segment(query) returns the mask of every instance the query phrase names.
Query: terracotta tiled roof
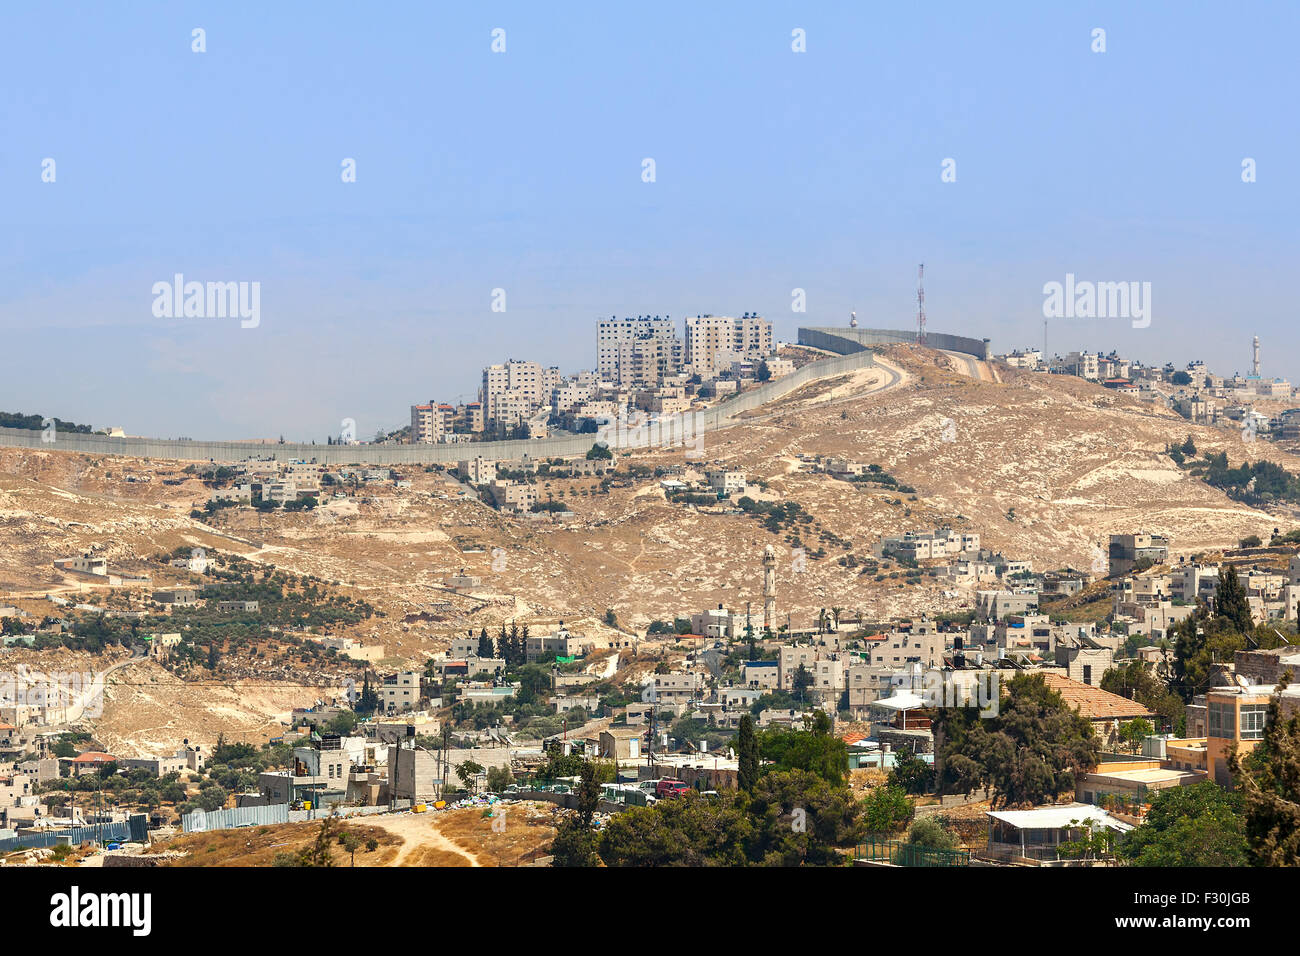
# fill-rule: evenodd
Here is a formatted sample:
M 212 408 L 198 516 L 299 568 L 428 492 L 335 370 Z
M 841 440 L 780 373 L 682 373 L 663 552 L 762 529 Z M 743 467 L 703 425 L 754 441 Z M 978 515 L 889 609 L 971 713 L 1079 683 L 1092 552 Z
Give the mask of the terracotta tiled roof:
M 72 763 L 95 763 L 116 761 L 116 757 L 108 753 L 87 751 L 72 759 Z
M 1060 693 L 1067 704 L 1090 720 L 1130 720 L 1141 717 L 1148 718 L 1155 716 L 1139 703 L 1070 678 L 1049 672 L 1041 675 L 1049 688 Z

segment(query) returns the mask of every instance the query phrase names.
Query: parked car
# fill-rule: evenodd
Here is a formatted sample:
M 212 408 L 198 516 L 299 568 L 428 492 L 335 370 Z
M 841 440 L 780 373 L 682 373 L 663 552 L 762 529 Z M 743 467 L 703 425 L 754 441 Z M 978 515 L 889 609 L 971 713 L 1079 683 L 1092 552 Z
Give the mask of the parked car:
M 657 782 L 655 792 L 656 796 L 660 798 L 678 795 L 687 791 L 690 788 L 683 781 L 671 779 L 662 779 Z

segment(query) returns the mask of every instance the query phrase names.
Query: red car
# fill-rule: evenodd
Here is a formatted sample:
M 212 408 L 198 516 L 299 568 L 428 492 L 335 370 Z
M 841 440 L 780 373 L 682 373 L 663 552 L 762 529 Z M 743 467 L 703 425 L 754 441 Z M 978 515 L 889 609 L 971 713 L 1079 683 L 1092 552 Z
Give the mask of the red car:
M 687 791 L 689 788 L 683 781 L 670 779 L 664 779 L 657 782 L 655 790 L 656 796 L 660 798 L 678 795 Z

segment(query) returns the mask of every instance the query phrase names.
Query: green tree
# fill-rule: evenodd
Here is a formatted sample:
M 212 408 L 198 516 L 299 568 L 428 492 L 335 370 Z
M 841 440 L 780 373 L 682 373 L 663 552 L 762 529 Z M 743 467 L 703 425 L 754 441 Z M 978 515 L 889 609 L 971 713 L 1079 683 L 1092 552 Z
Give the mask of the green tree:
M 224 788 L 218 785 L 203 788 L 198 795 L 197 802 L 200 808 L 207 812 L 213 812 L 224 807 L 228 798 L 228 793 Z
M 367 670 L 363 676 L 363 686 L 360 697 L 355 707 L 355 711 L 359 714 L 372 714 L 379 706 L 378 692 L 371 687 L 369 678 L 370 674 Z
M 1119 731 L 1119 737 L 1131 748 L 1132 752 L 1136 753 L 1145 739 L 1154 733 L 1154 727 L 1150 721 L 1144 718 L 1137 718 L 1121 724 Z
M 1220 569 L 1218 587 L 1215 594 L 1215 616 L 1225 619 L 1238 633 L 1247 634 L 1253 630 L 1254 626 L 1245 589 L 1241 582 L 1234 566 L 1229 564 Z
M 817 774 L 836 786 L 843 784 L 848 772 L 848 752 L 844 740 L 832 734 L 829 717 L 823 711 L 816 711 L 808 729 L 803 731 L 769 730 L 758 736 L 758 744 L 761 757 L 773 764 L 773 770 L 804 770 Z
M 325 724 L 325 730 L 330 733 L 345 736 L 349 735 L 357 728 L 358 718 L 355 712 L 351 710 L 343 709 Z
M 917 819 L 908 831 L 907 842 L 913 845 L 934 849 L 954 850 L 958 848 L 958 841 L 954 834 L 943 826 L 939 819 L 934 816 L 928 816 Z
M 741 716 L 737 737 L 738 773 L 737 781 L 739 789 L 751 794 L 758 779 L 759 771 L 759 748 L 752 717 L 748 714 Z
M 602 791 L 594 762 L 589 760 L 585 760 L 580 771 L 580 782 L 575 791 L 577 802 L 576 810 L 579 821 L 585 826 L 590 827 L 593 817 L 599 805 Z
M 1249 864 L 1249 847 L 1244 831 L 1241 794 L 1226 791 L 1212 782 L 1207 781 L 1187 786 L 1168 788 L 1158 792 L 1142 824 L 1132 830 L 1117 848 L 1117 855 L 1130 865 L 1147 867 L 1240 866 Z
M 902 788 L 890 786 L 878 787 L 870 792 L 863 802 L 865 830 L 875 833 L 888 833 L 903 830 L 914 816 L 914 803 Z
M 465 787 L 476 789 L 476 776 L 484 771 L 482 765 L 472 760 L 467 760 L 456 766 L 456 772 L 462 783 Z
M 752 841 L 756 824 L 744 808 L 730 800 L 715 804 L 692 790 L 679 797 L 662 801 L 651 807 L 633 807 L 614 816 L 602 830 L 599 842 L 599 857 L 609 867 L 743 866 L 749 863 L 745 850 Z
M 902 789 L 909 794 L 925 794 L 934 784 L 934 769 L 932 765 L 919 757 L 909 749 L 902 749 L 896 752 L 895 763 L 888 776 L 888 784 Z
M 313 843 L 298 852 L 296 862 L 296 866 L 309 867 L 334 867 L 331 848 L 339 831 L 340 824 L 337 817 L 332 815 L 324 819 Z M 295 865 L 279 863 L 277 856 L 277 865 Z
M 355 867 L 355 854 L 362 844 L 360 837 L 355 833 L 349 830 L 345 830 L 340 835 L 338 841 L 343 848 L 350 856 L 350 866 Z
M 1280 695 L 1286 689 L 1290 675 L 1288 670 L 1269 701 L 1263 738 L 1245 758 L 1234 752 L 1229 759 L 1229 765 L 1244 802 L 1246 836 L 1249 842 L 1251 857 L 1256 864 L 1267 866 L 1295 866 L 1300 864 L 1300 715 L 1281 716 Z
M 814 681 L 813 676 L 801 662 L 796 670 L 792 682 L 792 688 L 794 697 L 801 701 L 805 701 L 807 690 L 813 685 Z
M 496 793 L 505 792 L 514 782 L 513 774 L 509 766 L 489 767 L 486 776 L 486 786 L 488 791 Z
M 558 867 L 594 867 L 599 865 L 600 859 L 598 852 L 599 837 L 591 827 L 582 825 L 573 814 L 566 814 L 557 824 L 555 836 L 548 851 L 552 857 L 552 865 Z
M 598 837 L 592 827 L 592 822 L 601 798 L 601 770 L 594 761 L 578 758 L 580 782 L 575 790 L 577 804 L 574 810 L 565 814 L 557 826 L 556 835 L 550 847 L 554 866 L 572 867 L 579 866 L 585 867 L 598 865 Z M 564 759 L 557 750 L 552 757 Z
M 969 792 L 984 785 L 993 788 L 993 804 L 1043 803 L 1074 791 L 1077 776 L 1097 766 L 1100 746 L 1089 721 L 1067 705 L 1059 693 L 1050 689 L 1041 675 L 1019 674 L 1008 683 L 997 714 L 984 719 L 970 707 L 936 708 L 933 723 L 936 751 L 936 779 L 941 793 Z
M 768 772 L 759 779 L 747 810 L 757 826 L 746 852 L 752 863 L 765 866 L 834 865 L 841 861 L 840 849 L 850 847 L 861 841 L 866 831 L 863 819 L 863 806 L 846 786 L 834 784 L 815 774 L 800 770 Z
M 1204 693 L 1212 680 L 1218 664 L 1232 661 L 1236 651 L 1246 649 L 1249 637 L 1261 648 L 1279 647 L 1282 642 L 1271 628 L 1256 628 L 1252 622 L 1242 586 L 1234 570 L 1230 566 L 1220 571 L 1220 595 L 1216 597 L 1214 614 L 1201 602 L 1193 614 L 1176 624 L 1174 628 L 1174 672 L 1172 686 L 1184 701 L 1189 703 L 1196 694 Z
M 1110 668 L 1103 674 L 1100 684 L 1101 689 L 1138 702 L 1160 717 L 1162 724 L 1177 733 L 1182 733 L 1185 728 L 1185 705 L 1180 697 L 1142 661 L 1134 660 Z

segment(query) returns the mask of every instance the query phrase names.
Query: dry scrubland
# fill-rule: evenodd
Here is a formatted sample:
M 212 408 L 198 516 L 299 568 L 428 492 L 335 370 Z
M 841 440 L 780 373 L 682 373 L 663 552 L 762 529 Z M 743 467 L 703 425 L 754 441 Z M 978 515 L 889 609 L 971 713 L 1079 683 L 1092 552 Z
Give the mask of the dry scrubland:
M 335 866 L 451 866 L 455 867 L 527 865 L 543 855 L 554 836 L 555 807 L 546 803 L 514 802 L 506 804 L 505 822 L 495 830 L 482 809 L 466 808 L 436 812 L 387 814 L 340 822 L 343 828 L 359 836 L 362 846 L 352 858 L 336 841 L 331 844 L 331 856 Z M 314 843 L 321 828 L 321 822 L 305 822 L 182 835 L 154 842 L 146 852 L 167 855 L 166 866 L 271 866 L 279 853 L 296 853 Z M 365 850 L 366 841 L 373 838 L 379 843 L 374 851 Z

